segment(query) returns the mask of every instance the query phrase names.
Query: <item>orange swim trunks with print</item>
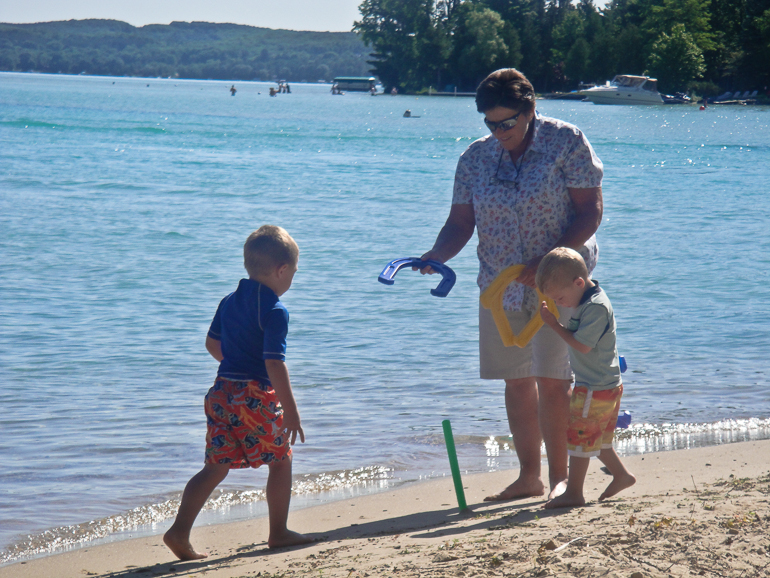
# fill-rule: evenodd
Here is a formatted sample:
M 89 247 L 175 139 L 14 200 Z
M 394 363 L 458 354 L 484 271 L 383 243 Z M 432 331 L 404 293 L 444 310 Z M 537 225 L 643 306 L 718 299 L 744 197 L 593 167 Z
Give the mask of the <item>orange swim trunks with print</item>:
M 574 387 L 570 403 L 570 415 L 567 436 L 568 455 L 579 457 L 591 457 L 598 456 L 602 448 L 611 448 L 618 415 L 623 389 L 622 384 L 615 388 L 607 390 L 592 391 L 583 386 Z
M 285 435 L 283 425 L 283 412 L 276 394 L 271 385 L 256 381 L 236 381 L 218 377 L 205 398 L 205 411 L 207 419 L 207 427 L 205 463 L 218 464 L 229 464 L 231 469 L 251 467 L 256 467 L 284 459 L 292 454 L 289 437 Z

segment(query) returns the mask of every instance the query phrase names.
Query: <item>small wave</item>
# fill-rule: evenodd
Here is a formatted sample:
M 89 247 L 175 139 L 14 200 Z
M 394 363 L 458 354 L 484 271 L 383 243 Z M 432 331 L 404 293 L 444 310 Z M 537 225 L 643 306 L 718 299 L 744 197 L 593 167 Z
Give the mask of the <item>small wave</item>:
M 103 182 L 105 183 L 93 184 L 91 187 L 95 190 L 109 190 L 132 191 L 145 191 L 152 190 L 152 187 L 122 182 Z
M 626 430 L 616 430 L 615 447 L 620 453 L 631 455 L 717 445 L 770 438 L 770 418 L 749 418 L 747 419 L 730 419 L 709 423 L 674 423 L 652 424 L 647 423 L 633 424 Z
M 110 133 L 117 132 L 131 132 L 143 134 L 164 134 L 168 132 L 166 128 L 161 126 L 127 126 L 117 127 L 113 125 L 88 125 L 84 124 L 72 125 L 27 119 L 21 119 L 0 121 L 0 126 L 25 129 L 34 128 L 54 129 L 67 131 L 100 132 Z
M 21 118 L 23 119 L 0 121 L 0 126 L 27 128 L 70 128 L 60 124 Z
M 59 527 L 26 537 L 0 553 L 0 565 L 20 560 L 72 549 L 119 534 L 153 525 L 172 518 L 177 514 L 181 496 L 158 503 L 141 506 L 124 513 L 75 525 Z M 380 482 L 391 480 L 393 476 L 393 469 L 381 466 L 370 466 L 319 474 L 308 474 L 295 477 L 292 486 L 292 495 L 303 496 L 359 487 L 367 487 Z M 204 510 L 225 512 L 233 507 L 249 505 L 265 500 L 265 490 L 217 490 L 206 503 Z
M 157 134 L 161 134 L 167 132 L 165 128 L 161 127 L 155 127 L 142 126 L 138 127 L 128 127 L 120 129 L 121 131 L 125 131 L 142 133 Z
M 666 423 L 658 424 L 644 423 L 632 424 L 628 429 L 616 429 L 614 447 L 621 455 L 636 455 L 649 453 L 718 445 L 729 443 L 770 439 L 770 418 L 748 418 L 746 419 L 730 419 L 709 423 Z M 487 457 L 495 457 L 506 451 L 514 452 L 511 436 L 490 436 L 483 438 L 476 436 L 455 436 L 456 444 L 467 443 L 484 445 Z

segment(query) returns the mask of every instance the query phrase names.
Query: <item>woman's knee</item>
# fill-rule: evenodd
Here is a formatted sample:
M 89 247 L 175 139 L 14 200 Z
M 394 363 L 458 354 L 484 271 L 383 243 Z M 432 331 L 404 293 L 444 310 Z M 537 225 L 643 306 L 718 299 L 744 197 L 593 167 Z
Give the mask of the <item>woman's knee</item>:
M 506 392 L 511 391 L 513 392 L 536 388 L 537 382 L 535 377 L 524 377 L 526 378 L 508 379 L 505 380 L 506 388 Z
M 549 397 L 560 399 L 569 398 L 571 386 L 571 380 L 537 377 L 537 386 L 540 396 Z

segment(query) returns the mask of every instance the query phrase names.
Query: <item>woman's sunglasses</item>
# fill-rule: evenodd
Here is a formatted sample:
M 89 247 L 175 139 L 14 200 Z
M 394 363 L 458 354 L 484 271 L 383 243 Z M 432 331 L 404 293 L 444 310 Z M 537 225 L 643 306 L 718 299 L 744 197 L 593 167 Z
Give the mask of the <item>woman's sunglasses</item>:
M 484 117 L 484 123 L 492 133 L 496 132 L 498 129 L 502 129 L 504 132 L 509 130 L 515 127 L 518 121 L 518 117 L 525 111 L 521 111 L 513 116 L 507 119 L 497 122 L 490 121 Z

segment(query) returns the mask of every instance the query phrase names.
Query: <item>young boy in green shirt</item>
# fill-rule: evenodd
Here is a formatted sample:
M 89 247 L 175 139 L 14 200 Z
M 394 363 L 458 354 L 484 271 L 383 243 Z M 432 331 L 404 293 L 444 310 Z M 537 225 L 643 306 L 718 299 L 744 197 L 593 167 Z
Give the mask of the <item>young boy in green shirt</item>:
M 569 460 L 569 473 L 566 491 L 545 504 L 545 509 L 584 506 L 583 486 L 591 456 L 597 456 L 613 475 L 613 480 L 599 497 L 601 501 L 633 485 L 637 479 L 624 467 L 612 445 L 623 388 L 616 344 L 616 327 L 612 306 L 606 294 L 599 286 L 598 282 L 590 279 L 584 260 L 577 251 L 564 247 L 558 247 L 547 254 L 539 265 L 536 276 L 536 283 L 541 292 L 555 301 L 557 305 L 575 309 L 567 327 L 563 327 L 543 302 L 540 310 L 544 323 L 553 329 L 570 347 L 570 361 L 575 378 L 570 404 L 570 416 L 567 435 Z

